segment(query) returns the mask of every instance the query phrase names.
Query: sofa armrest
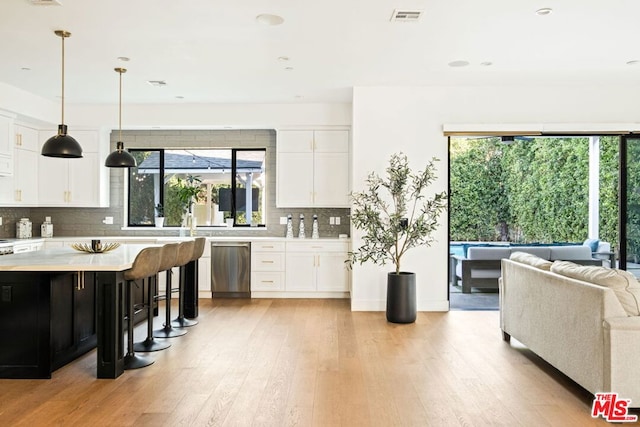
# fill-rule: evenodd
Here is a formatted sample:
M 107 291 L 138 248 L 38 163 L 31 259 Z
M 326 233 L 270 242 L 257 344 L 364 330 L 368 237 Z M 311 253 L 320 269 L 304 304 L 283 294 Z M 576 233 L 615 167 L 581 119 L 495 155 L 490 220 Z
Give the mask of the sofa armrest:
M 471 293 L 471 286 L 484 287 L 490 287 L 497 288 L 499 276 L 494 278 L 474 278 L 472 275 L 472 270 L 500 270 L 501 266 L 501 259 L 485 260 L 473 260 L 465 259 L 461 261 L 462 263 L 462 293 Z
M 601 259 L 605 260 L 604 256 L 605 257 L 608 257 L 609 265 L 610 268 L 616 268 L 615 257 L 615 252 L 609 251 L 600 251 L 596 252 L 592 252 L 592 254 L 593 258 L 597 259 Z
M 632 407 L 640 407 L 640 354 L 638 350 L 640 346 L 640 316 L 630 316 L 622 317 L 604 318 L 603 325 L 605 334 L 604 381 L 605 391 L 613 391 L 624 397 L 632 400 Z

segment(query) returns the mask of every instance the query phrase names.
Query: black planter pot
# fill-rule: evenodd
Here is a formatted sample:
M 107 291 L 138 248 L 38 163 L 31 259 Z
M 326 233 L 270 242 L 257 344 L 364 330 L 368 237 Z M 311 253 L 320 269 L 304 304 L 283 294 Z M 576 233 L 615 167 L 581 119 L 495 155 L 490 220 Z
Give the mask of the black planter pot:
M 416 289 L 415 273 L 403 272 L 397 273 L 393 272 L 388 274 L 387 287 L 387 295 L 386 316 L 388 321 L 394 323 L 411 323 L 415 322 L 417 314 Z

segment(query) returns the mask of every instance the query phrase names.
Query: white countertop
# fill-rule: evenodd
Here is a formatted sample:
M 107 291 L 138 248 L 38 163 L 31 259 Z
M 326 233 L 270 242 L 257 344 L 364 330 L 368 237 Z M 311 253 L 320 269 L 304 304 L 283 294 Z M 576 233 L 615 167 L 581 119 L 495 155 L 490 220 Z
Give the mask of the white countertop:
M 144 248 L 156 245 L 142 244 L 124 244 L 110 252 L 95 254 L 78 251 L 69 247 L 63 247 L 10 255 L 0 257 L 0 271 L 123 271 L 129 269 L 138 253 Z

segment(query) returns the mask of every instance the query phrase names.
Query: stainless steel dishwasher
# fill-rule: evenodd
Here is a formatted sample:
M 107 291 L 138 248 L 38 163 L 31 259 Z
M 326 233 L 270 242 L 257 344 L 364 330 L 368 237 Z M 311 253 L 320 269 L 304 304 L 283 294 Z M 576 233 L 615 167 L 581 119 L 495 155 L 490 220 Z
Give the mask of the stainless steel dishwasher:
M 211 281 L 212 297 L 235 298 L 250 298 L 250 275 L 251 271 L 250 254 L 250 242 L 212 242 L 211 247 Z

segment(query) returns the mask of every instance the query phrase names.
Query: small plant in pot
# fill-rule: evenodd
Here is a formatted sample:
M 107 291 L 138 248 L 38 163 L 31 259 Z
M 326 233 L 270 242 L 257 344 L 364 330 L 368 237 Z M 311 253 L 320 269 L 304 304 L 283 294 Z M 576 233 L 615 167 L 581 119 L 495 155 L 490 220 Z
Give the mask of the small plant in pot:
M 155 226 L 158 227 L 163 227 L 164 223 L 164 208 L 161 204 L 157 204 L 155 207 L 156 214 L 155 221 Z
M 439 216 L 446 210 L 447 191 L 437 192 L 430 196 L 424 194 L 436 178 L 436 158 L 432 158 L 426 165 L 424 170 L 413 173 L 409 166 L 407 156 L 401 152 L 391 155 L 386 172 L 386 178 L 382 178 L 372 171 L 366 180 L 366 190 L 352 193 L 351 221 L 354 228 L 363 231 L 363 244 L 349 254 L 348 264 L 370 262 L 379 265 L 393 264 L 396 270 L 387 274 L 387 297 L 386 312 L 387 320 L 394 323 L 411 323 L 415 321 L 417 313 L 415 273 L 402 271 L 401 266 L 402 257 L 410 249 L 420 246 L 430 246 L 434 241 L 433 234 L 437 228 Z

